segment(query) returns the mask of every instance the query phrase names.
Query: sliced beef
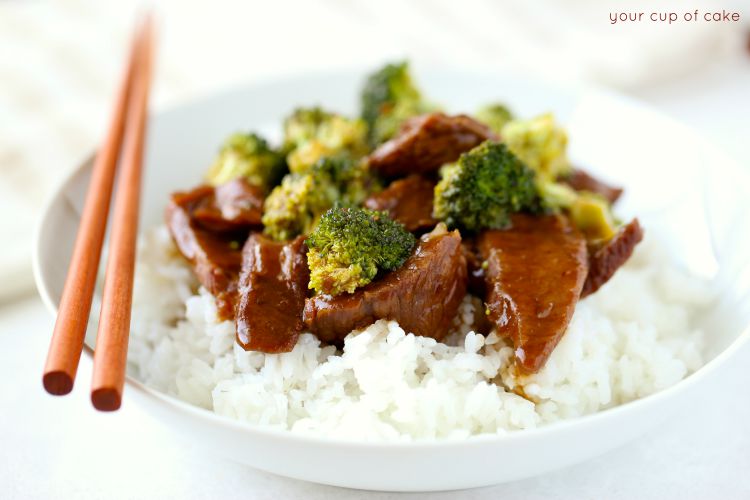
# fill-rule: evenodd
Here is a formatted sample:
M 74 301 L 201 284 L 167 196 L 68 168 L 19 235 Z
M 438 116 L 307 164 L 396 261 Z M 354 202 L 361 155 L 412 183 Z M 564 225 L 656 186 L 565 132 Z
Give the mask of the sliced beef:
M 380 146 L 369 155 L 369 163 L 371 167 L 386 177 L 397 177 L 417 173 L 428 173 L 436 171 L 441 165 L 457 160 L 460 154 L 473 148 L 488 139 L 498 138 L 490 128 L 466 115 L 450 116 L 437 112 L 411 118 L 406 121 L 396 136 Z
M 238 178 L 215 188 L 207 187 L 197 188 L 206 194 L 195 207 L 192 214 L 193 218 L 202 226 L 209 230 L 222 232 L 229 231 L 235 231 L 252 228 L 260 228 L 264 198 L 263 191 L 256 186 L 249 184 L 244 178 Z
M 460 234 L 456 231 L 446 232 L 444 225 L 440 225 L 432 232 L 423 236 L 413 253 L 401 267 L 351 294 L 344 294 L 336 296 L 320 295 L 307 299 L 304 314 L 304 322 L 321 340 L 332 342 L 341 341 L 351 330 L 365 327 L 379 319 L 396 320 L 405 331 L 440 340 L 450 331 L 453 319 L 466 292 L 466 262 L 462 251 Z
M 577 191 L 586 191 L 598 194 L 605 198 L 611 203 L 615 203 L 623 193 L 623 188 L 611 186 L 594 177 L 582 170 L 576 168 L 568 177 L 561 179 L 563 183 L 568 185 Z
M 432 229 L 438 221 L 432 217 L 435 181 L 421 175 L 416 174 L 393 182 L 384 190 L 369 197 L 364 203 L 365 207 L 372 210 L 387 211 L 391 218 L 404 225 L 408 231 L 414 232 L 422 230 Z
M 590 249 L 589 258 L 589 271 L 581 294 L 582 298 L 595 292 L 612 277 L 615 273 L 630 257 L 635 247 L 643 239 L 643 231 L 638 220 L 634 219 L 620 230 L 615 236 L 599 247 Z
M 219 233 L 211 231 L 200 225 L 193 217 L 194 210 L 214 195 L 211 187 L 200 187 L 190 192 L 173 194 L 165 212 L 167 226 L 179 251 L 193 266 L 199 282 L 212 294 L 216 297 L 219 308 L 219 316 L 223 319 L 233 319 L 237 280 L 241 266 L 241 247 L 247 235 L 247 231 L 234 233 L 225 232 Z
M 482 233 L 477 241 L 480 254 L 487 263 L 486 275 L 487 285 L 486 301 L 490 319 L 496 327 L 498 335 L 511 339 L 514 345 L 516 365 L 520 373 L 533 373 L 541 369 L 568 326 L 585 281 L 588 270 L 587 251 L 585 239 L 564 216 L 536 216 L 519 214 L 512 217 L 512 228 L 505 230 L 493 230 Z
M 303 235 L 288 243 L 273 241 L 259 234 L 252 234 L 243 247 L 242 256 L 242 268 L 239 284 L 240 301 L 237 310 L 237 341 L 244 349 L 271 353 L 288 352 L 292 350 L 303 327 L 302 316 L 309 277 L 309 273 L 306 261 L 306 248 Z

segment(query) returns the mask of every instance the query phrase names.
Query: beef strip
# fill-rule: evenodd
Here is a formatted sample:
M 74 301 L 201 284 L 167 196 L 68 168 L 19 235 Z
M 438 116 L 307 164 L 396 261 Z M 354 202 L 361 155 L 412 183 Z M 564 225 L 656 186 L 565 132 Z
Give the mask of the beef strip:
M 516 365 L 520 373 L 534 373 L 541 369 L 568 326 L 581 292 L 588 270 L 586 240 L 572 225 L 567 218 L 558 215 L 540 216 L 517 214 L 512 217 L 512 227 L 506 230 L 490 230 L 481 234 L 477 242 L 480 254 L 487 263 L 486 275 L 487 285 L 486 301 L 490 319 L 496 327 L 498 335 L 511 339 L 514 345 Z
M 576 168 L 570 175 L 560 180 L 577 191 L 586 191 L 595 193 L 600 195 L 606 199 L 611 203 L 615 203 L 619 199 L 623 192 L 623 188 L 611 186 L 596 178 L 584 171 Z
M 239 282 L 239 304 L 237 310 L 237 341 L 244 349 L 271 353 L 288 352 L 292 350 L 303 327 L 302 316 L 309 279 L 309 273 L 306 261 L 306 247 L 304 243 L 305 237 L 301 236 L 290 242 L 276 242 L 258 234 L 252 234 L 243 247 L 242 269 Z
M 365 207 L 372 210 L 387 211 L 391 218 L 404 225 L 407 230 L 413 232 L 431 229 L 439 222 L 432 217 L 434 189 L 436 182 L 419 174 L 415 174 L 405 178 L 394 181 L 384 190 L 369 197 L 364 203 Z
M 406 121 L 397 135 L 377 148 L 369 157 L 369 166 L 386 177 L 395 177 L 418 173 L 428 173 L 436 171 L 441 165 L 457 160 L 460 154 L 473 148 L 488 139 L 499 139 L 487 126 L 466 115 L 450 116 L 437 112 L 411 118 Z
M 391 272 L 351 294 L 343 294 L 333 297 L 329 295 L 318 295 L 307 299 L 304 312 L 304 322 L 321 340 L 332 342 L 341 341 L 351 330 L 365 327 L 379 319 L 396 320 L 405 331 L 441 340 L 451 329 L 453 319 L 466 292 L 466 264 L 461 247 L 461 237 L 457 231 L 447 232 L 441 223 L 432 232 L 422 237 L 416 248 L 401 268 Z
M 247 231 L 217 233 L 209 230 L 197 223 L 193 216 L 196 207 L 203 205 L 213 196 L 213 188 L 204 186 L 185 193 L 176 193 L 172 195 L 165 212 L 167 226 L 180 253 L 192 264 L 199 282 L 212 294 L 217 298 L 220 319 L 233 319 L 237 280 L 241 265 L 241 246 L 247 235 Z
M 643 239 L 643 231 L 638 220 L 635 219 L 621 229 L 617 234 L 605 243 L 597 248 L 591 248 L 589 252 L 589 271 L 580 297 L 587 296 L 595 292 L 612 277 L 617 270 L 630 258 L 635 247 Z
M 262 226 L 261 220 L 264 198 L 262 189 L 249 183 L 243 178 L 239 178 L 214 188 L 207 187 L 197 188 L 205 191 L 207 195 L 201 198 L 193 210 L 192 217 L 202 226 L 209 230 L 222 232 L 227 231 L 234 231 L 251 228 L 258 228 Z

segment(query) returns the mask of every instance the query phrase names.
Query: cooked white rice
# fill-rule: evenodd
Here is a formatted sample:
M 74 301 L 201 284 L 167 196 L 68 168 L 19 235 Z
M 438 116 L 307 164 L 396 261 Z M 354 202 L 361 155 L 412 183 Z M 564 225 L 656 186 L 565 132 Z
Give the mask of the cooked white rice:
M 304 333 L 291 353 L 272 355 L 244 351 L 234 343 L 234 323 L 217 321 L 214 297 L 198 287 L 189 267 L 178 255 L 164 227 L 148 233 L 140 243 L 129 357 L 131 373 L 150 386 L 227 417 L 294 432 L 366 440 L 399 440 L 461 438 L 471 435 L 525 429 L 602 410 L 655 392 L 674 384 L 701 365 L 702 332 L 692 326 L 694 315 L 711 299 L 704 283 L 674 268 L 656 245 L 647 239 L 627 265 L 600 291 L 579 303 L 569 329 L 541 372 L 520 381 L 511 369 L 512 349 L 493 335 L 487 337 L 467 331 L 474 305 L 466 299 L 458 313 L 453 347 L 405 332 L 393 321 L 380 321 L 346 337 L 343 353 L 321 345 L 313 335 Z M 533 402 L 513 393 L 514 389 L 527 395 Z

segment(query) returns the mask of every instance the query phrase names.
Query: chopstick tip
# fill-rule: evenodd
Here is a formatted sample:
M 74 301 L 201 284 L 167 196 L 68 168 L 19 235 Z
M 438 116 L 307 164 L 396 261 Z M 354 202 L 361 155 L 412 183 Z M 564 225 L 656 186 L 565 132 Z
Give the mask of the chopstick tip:
M 115 411 L 119 409 L 121 405 L 121 397 L 120 392 L 112 388 L 102 388 L 91 391 L 91 400 L 93 405 L 97 410 L 106 412 Z
M 73 385 L 73 380 L 68 373 L 61 371 L 51 371 L 43 375 L 43 385 L 46 391 L 51 395 L 60 396 L 68 394 L 72 391 Z

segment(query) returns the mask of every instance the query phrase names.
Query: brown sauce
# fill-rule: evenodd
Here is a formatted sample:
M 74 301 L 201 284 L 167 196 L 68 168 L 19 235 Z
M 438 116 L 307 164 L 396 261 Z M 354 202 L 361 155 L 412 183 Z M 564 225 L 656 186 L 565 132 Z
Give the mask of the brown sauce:
M 230 319 L 234 316 L 233 312 L 236 292 L 236 284 L 241 265 L 241 245 L 245 235 L 234 235 L 230 233 L 218 234 L 202 228 L 191 217 L 191 208 L 195 193 L 185 195 L 179 194 L 174 195 L 166 210 L 166 219 L 167 225 L 179 251 L 193 266 L 198 281 L 212 294 L 217 297 L 219 319 Z
M 488 139 L 499 138 L 487 126 L 466 115 L 451 116 L 437 112 L 410 118 L 395 137 L 380 146 L 369 155 L 370 167 L 387 177 L 399 177 L 416 173 L 427 174 L 437 171 L 443 164 L 457 160 L 461 153 L 468 151 Z
M 587 296 L 595 292 L 608 281 L 623 264 L 629 259 L 637 245 L 643 239 L 643 231 L 638 220 L 634 219 L 620 230 L 613 238 L 598 247 L 590 248 L 589 255 L 589 272 L 580 297 Z
M 244 349 L 272 353 L 287 352 L 293 350 L 303 326 L 302 316 L 309 279 L 309 275 L 306 261 L 306 247 L 302 236 L 290 242 L 276 242 L 258 234 L 253 234 L 248 239 L 243 249 L 242 271 L 239 282 L 239 302 L 236 321 L 237 331 L 237 341 Z
M 536 216 L 517 214 L 512 217 L 512 227 L 508 229 L 486 231 L 479 236 L 477 244 L 481 256 L 487 263 L 485 276 L 487 288 L 486 301 L 490 319 L 496 328 L 498 335 L 511 339 L 515 349 L 515 361 L 520 373 L 535 373 L 542 367 L 567 328 L 579 297 L 588 271 L 587 251 L 585 239 L 564 216 Z
M 405 178 L 394 181 L 384 190 L 369 197 L 364 203 L 364 207 L 372 210 L 387 211 L 391 218 L 404 225 L 408 231 L 413 232 L 432 229 L 438 221 L 432 217 L 435 181 L 421 175 L 415 174 Z
M 576 169 L 567 177 L 560 180 L 564 183 L 568 185 L 577 191 L 585 191 L 599 194 L 611 203 L 615 203 L 623 193 L 623 189 L 619 187 L 611 186 L 580 169 Z
M 264 198 L 261 188 L 250 184 L 244 178 L 238 178 L 215 188 L 207 187 L 197 188 L 202 192 L 206 193 L 192 211 L 192 217 L 202 226 L 207 229 L 220 232 L 235 231 L 251 228 L 262 228 L 261 220 Z
M 188 192 L 173 193 L 165 212 L 166 223 L 180 253 L 192 264 L 198 281 L 217 299 L 218 315 L 220 319 L 233 319 L 237 290 L 237 283 L 242 261 L 241 249 L 251 229 L 259 224 L 259 219 L 251 215 L 257 202 L 255 188 L 244 181 L 237 180 L 220 187 L 200 186 Z

